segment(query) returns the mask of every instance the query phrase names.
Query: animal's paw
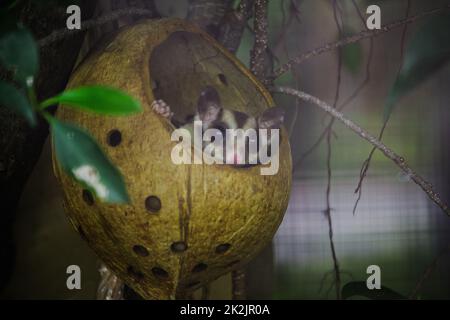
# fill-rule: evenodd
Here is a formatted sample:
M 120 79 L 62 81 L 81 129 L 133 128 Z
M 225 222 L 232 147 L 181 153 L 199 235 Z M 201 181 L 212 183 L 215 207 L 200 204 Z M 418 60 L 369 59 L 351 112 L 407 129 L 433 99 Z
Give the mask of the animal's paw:
M 151 106 L 153 110 L 158 114 L 168 119 L 170 119 L 174 114 L 171 110 L 169 105 L 168 105 L 162 100 L 154 100 Z

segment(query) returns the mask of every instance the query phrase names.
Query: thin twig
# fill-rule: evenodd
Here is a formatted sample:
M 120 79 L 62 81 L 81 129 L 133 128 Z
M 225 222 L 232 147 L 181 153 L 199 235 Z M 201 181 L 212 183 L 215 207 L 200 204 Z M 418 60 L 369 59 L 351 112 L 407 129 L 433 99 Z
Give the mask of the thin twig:
M 291 25 L 295 18 L 299 23 L 299 11 L 296 2 L 293 0 L 290 1 L 289 14 L 286 22 L 285 0 L 280 1 L 280 10 L 282 14 L 281 30 L 277 36 L 278 40 L 274 47 L 273 52 L 276 52 L 278 47 L 281 47 L 288 61 L 290 58 L 289 52 L 286 41 L 286 34 L 288 29 Z M 293 133 L 296 123 L 298 117 L 299 107 L 299 99 L 295 99 L 295 103 L 294 114 L 292 115 L 288 131 L 290 138 Z M 298 89 L 300 85 L 300 76 L 297 69 L 293 68 L 291 71 L 294 79 L 296 83 L 296 88 Z
M 234 53 L 238 50 L 247 22 L 253 14 L 253 10 L 254 0 L 241 0 L 236 10 L 232 10 L 225 15 L 223 20 L 220 26 L 220 30 L 218 38 L 218 41 L 226 48 L 231 52 Z
M 322 278 L 320 284 L 320 286 L 318 292 L 319 293 L 322 291 L 326 280 L 329 274 L 333 274 L 334 272 L 334 270 L 329 270 L 331 271 L 326 272 Z M 348 276 L 352 281 L 354 278 L 351 272 L 345 271 L 341 269 L 340 274 L 343 276 Z M 329 293 L 335 284 L 335 280 L 334 282 L 333 280 L 329 288 L 327 289 L 326 294 L 326 298 L 328 298 L 329 294 Z
M 240 14 L 248 18 L 250 18 L 253 12 L 253 8 L 255 0 L 241 0 L 238 6 L 237 11 Z
M 291 26 L 294 21 L 297 21 L 297 23 L 300 23 L 300 12 L 298 8 L 298 4 L 292 0 L 290 1 L 289 10 L 289 14 L 286 20 L 285 4 L 285 0 L 281 0 L 280 3 L 280 10 L 282 15 L 281 28 L 276 40 L 273 51 L 276 52 L 282 44 L 284 52 L 288 55 L 287 45 L 286 40 L 286 35 L 288 30 Z M 288 61 L 291 58 L 288 56 Z
M 444 203 L 439 194 L 433 190 L 433 186 L 418 174 L 407 164 L 406 160 L 365 130 L 355 123 L 347 118 L 340 112 L 325 102 L 315 97 L 304 92 L 287 87 L 275 87 L 271 90 L 276 93 L 281 93 L 295 96 L 320 108 L 341 122 L 347 127 L 353 131 L 359 136 L 370 143 L 383 153 L 388 158 L 394 162 L 397 166 L 405 172 L 407 176 L 411 178 L 417 185 L 419 185 L 432 201 L 436 203 L 446 214 L 450 216 L 450 209 L 446 203 Z
M 250 68 L 253 73 L 260 81 L 264 83 L 265 77 L 266 55 L 266 51 L 268 48 L 268 23 L 267 0 L 256 0 L 254 4 L 254 28 L 255 42 L 251 53 Z M 246 296 L 245 269 L 240 270 L 236 270 L 232 272 L 232 292 L 233 300 L 244 300 Z
M 81 25 L 81 29 L 68 30 L 67 28 L 60 29 L 55 31 L 37 41 L 40 47 L 44 47 L 49 45 L 54 42 L 61 40 L 69 36 L 71 36 L 84 31 L 120 18 L 124 16 L 132 15 L 153 16 L 153 11 L 145 9 L 137 8 L 129 8 L 125 9 L 120 9 L 93 19 L 82 21 Z
M 345 38 L 338 41 L 329 43 L 302 54 L 290 60 L 279 68 L 274 72 L 273 79 L 277 78 L 291 69 L 295 65 L 301 63 L 310 58 L 346 45 L 357 42 L 363 39 L 374 37 L 409 23 L 450 8 L 450 4 L 446 6 L 423 12 L 411 17 L 384 25 L 380 29 L 372 30 L 364 30 L 354 35 Z
M 370 67 L 373 56 L 373 49 L 374 47 L 373 38 L 370 38 L 369 48 L 369 52 L 366 65 L 366 75 L 364 79 L 360 84 L 354 91 L 338 108 L 339 111 L 341 111 L 354 100 L 370 81 Z M 319 146 L 327 134 L 328 131 L 332 126 L 334 122 L 334 118 L 332 118 L 325 129 L 324 129 L 315 142 L 311 146 L 308 150 L 303 153 L 295 163 L 293 168 L 294 172 L 308 156 Z
M 296 125 L 297 120 L 299 111 L 299 104 L 300 100 L 299 99 L 295 99 L 294 112 L 291 118 L 292 119 L 288 129 L 289 138 L 291 138 L 292 134 L 294 133 L 294 129 Z M 300 86 L 300 77 L 297 72 L 296 70 L 292 70 L 292 73 L 295 83 L 297 90 Z
M 332 125 L 328 127 L 326 139 L 327 145 L 327 158 L 326 156 L 327 173 L 326 205 L 326 215 L 328 223 L 330 248 L 334 267 L 336 297 L 339 301 L 341 298 L 341 284 L 340 269 L 336 251 L 333 237 L 334 233 L 331 211 L 331 202 L 330 198 L 331 192 L 331 181 L 332 177 L 331 162 L 332 153 L 331 142 Z M 339 98 L 341 82 L 342 60 L 342 53 L 340 47 L 338 50 L 337 77 L 336 88 L 334 100 L 332 108 L 336 109 Z M 337 14 L 337 4 L 336 0 L 333 0 L 333 10 L 334 18 L 340 38 L 342 34 L 342 31 Z
M 355 193 L 358 192 L 358 195 L 353 208 L 353 215 L 355 215 L 356 209 L 361 198 L 362 194 L 362 186 L 360 187 L 358 183 L 358 187 L 355 191 Z M 365 19 L 360 9 L 355 0 L 352 0 L 352 3 L 359 16 L 361 21 L 364 26 L 366 26 Z M 360 181 L 362 182 L 361 178 L 363 173 L 365 169 L 366 162 L 363 162 L 363 167 L 360 172 Z M 370 38 L 370 48 L 371 46 L 370 56 L 372 56 L 373 40 L 373 38 Z M 367 65 L 366 70 L 367 77 L 369 77 L 369 74 L 370 70 L 369 65 Z M 369 156 L 370 159 L 372 155 L 376 148 L 373 148 L 371 153 Z M 408 25 L 405 25 L 405 29 L 406 27 Z
M 376 148 L 374 147 L 371 151 L 367 159 L 363 163 L 360 173 L 360 176 L 357 187 L 354 192 L 359 194 L 358 195 L 353 208 L 353 215 L 355 215 L 357 207 L 361 198 L 362 194 L 362 185 L 365 178 L 368 170 L 370 166 L 371 161 Z M 400 47 L 400 61 L 399 68 L 397 74 L 397 78 L 400 72 L 403 62 L 405 42 L 408 25 L 406 24 L 403 29 L 401 38 Z M 378 137 L 379 140 L 381 141 L 382 138 L 390 118 L 390 113 L 384 121 Z M 411 0 L 407 0 L 407 4 L 405 17 L 408 18 L 410 12 L 411 4 Z
M 266 63 L 266 51 L 268 47 L 268 0 L 255 0 L 255 11 L 254 26 L 255 40 L 253 48 L 251 51 L 250 68 L 254 75 L 258 78 L 263 82 L 265 81 L 266 77 L 265 71 Z

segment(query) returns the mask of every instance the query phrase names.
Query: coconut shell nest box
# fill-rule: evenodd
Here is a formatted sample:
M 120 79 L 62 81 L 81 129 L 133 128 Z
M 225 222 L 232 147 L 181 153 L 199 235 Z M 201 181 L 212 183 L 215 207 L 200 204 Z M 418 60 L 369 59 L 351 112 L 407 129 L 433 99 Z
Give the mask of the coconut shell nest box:
M 68 88 L 86 85 L 105 85 L 121 89 L 140 101 L 144 109 L 142 113 L 126 117 L 107 117 L 63 107 L 58 108 L 57 118 L 73 123 L 88 130 L 124 176 L 131 203 L 126 205 L 113 205 L 99 202 L 63 171 L 55 160 L 55 171 L 64 191 L 64 206 L 73 225 L 108 267 L 128 285 L 146 299 L 172 299 L 177 295 L 196 289 L 229 272 L 246 264 L 272 239 L 286 211 L 291 184 L 291 158 L 288 136 L 283 128 L 280 136 L 279 171 L 274 175 L 260 175 L 260 165 L 244 168 L 226 165 L 209 165 L 205 164 L 177 165 L 171 161 L 171 150 L 177 143 L 171 141 L 172 124 L 151 109 L 151 103 L 156 99 L 163 99 L 170 105 L 179 120 L 195 112 L 199 92 L 207 85 L 213 85 L 220 94 L 223 104 L 255 117 L 274 104 L 270 94 L 238 60 L 206 33 L 179 19 L 163 19 L 140 23 L 121 30 L 106 43 L 89 55 L 73 73 Z

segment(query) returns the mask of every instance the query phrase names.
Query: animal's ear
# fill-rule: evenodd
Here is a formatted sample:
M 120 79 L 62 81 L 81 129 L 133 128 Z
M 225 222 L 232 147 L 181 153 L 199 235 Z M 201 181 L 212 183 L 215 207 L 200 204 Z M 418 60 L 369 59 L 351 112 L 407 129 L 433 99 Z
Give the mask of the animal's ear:
M 284 117 L 284 111 L 282 108 L 278 107 L 273 107 L 264 111 L 258 118 L 258 127 L 262 129 L 279 129 L 283 125 Z
M 221 110 L 221 103 L 219 95 L 216 89 L 211 86 L 207 86 L 201 91 L 200 96 L 198 100 L 198 107 L 197 105 L 199 115 L 201 120 L 205 122 L 209 122 L 213 121 L 217 119 Z

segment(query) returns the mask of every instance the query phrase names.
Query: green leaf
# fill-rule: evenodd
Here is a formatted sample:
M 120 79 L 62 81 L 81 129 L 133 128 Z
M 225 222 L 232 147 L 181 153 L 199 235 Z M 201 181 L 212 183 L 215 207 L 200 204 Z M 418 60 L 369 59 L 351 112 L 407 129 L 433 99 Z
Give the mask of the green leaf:
M 16 29 L 0 35 L 0 63 L 4 65 L 4 67 L 14 73 L 14 78 L 23 85 L 29 88 L 33 82 L 38 69 L 39 58 L 38 55 L 38 48 L 30 32 L 23 27 L 20 27 Z
M 350 282 L 345 285 L 342 289 L 342 295 L 343 299 L 347 299 L 354 296 L 362 296 L 374 300 L 403 300 L 407 298 L 400 294 L 385 286 L 381 286 L 381 289 L 376 289 L 368 290 L 366 282 L 362 281 L 356 281 L 354 282 Z
M 93 138 L 83 130 L 71 124 L 62 122 L 48 115 L 45 115 L 52 128 L 52 136 L 55 148 L 56 156 L 63 170 L 95 194 L 100 200 L 111 203 L 129 203 L 129 199 L 123 178 L 119 171 L 102 151 Z
M 363 54 L 361 45 L 360 41 L 355 43 L 344 46 L 341 50 L 342 56 L 342 63 L 351 73 L 356 74 L 360 69 L 362 64 Z M 354 34 L 354 31 L 349 27 L 344 27 L 343 38 Z
M 37 121 L 36 120 L 36 115 L 26 96 L 18 89 L 11 84 L 4 81 L 0 81 L 0 105 L 7 107 L 23 117 L 28 121 L 31 126 L 35 126 Z
M 449 60 L 450 56 L 450 14 L 442 14 L 428 20 L 417 32 L 413 37 L 406 50 L 404 60 L 401 71 L 388 96 L 384 111 L 384 120 L 388 118 L 398 100 L 430 76 Z
M 64 91 L 64 92 L 41 103 L 41 107 L 42 109 L 55 104 L 61 104 L 91 111 L 96 113 L 108 115 L 127 115 L 142 111 L 140 103 L 135 99 L 120 90 L 108 87 L 95 85 L 97 86 L 86 86 Z

